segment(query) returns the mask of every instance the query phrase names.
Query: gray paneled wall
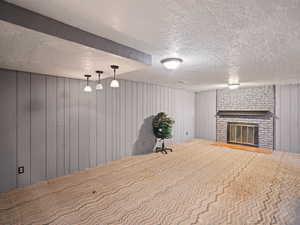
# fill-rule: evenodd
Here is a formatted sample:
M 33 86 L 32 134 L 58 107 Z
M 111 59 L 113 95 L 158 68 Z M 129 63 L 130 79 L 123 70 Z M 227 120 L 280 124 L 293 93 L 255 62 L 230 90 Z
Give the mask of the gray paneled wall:
M 17 115 L 17 108 L 16 99 L 17 93 L 16 84 L 17 78 L 16 73 L 10 71 L 6 71 L 6 76 L 0 76 L 0 102 L 1 106 L 0 115 L 0 151 L 0 182 L 1 186 L 0 190 L 7 190 L 11 188 L 16 186 L 16 164 L 17 150 L 19 146 L 16 141 L 17 139 L 17 129 L 18 124 L 16 119 Z
M 103 80 L 104 90 L 88 93 L 82 92 L 86 81 L 4 70 L 0 70 L 0 92 L 1 114 L 0 141 L 1 145 L 0 158 L 0 170 L 1 180 L 0 191 L 5 191 L 14 187 L 32 184 L 40 181 L 98 165 L 134 154 L 149 152 L 152 145 L 151 140 L 151 116 L 161 111 L 165 111 L 176 120 L 172 142 L 178 143 L 194 137 L 195 119 L 195 93 L 151 84 L 121 80 L 119 89 L 113 89 L 109 87 L 110 80 Z M 25 166 L 25 174 L 16 175 L 17 166 Z
M 296 153 L 300 153 L 300 84 L 294 84 L 290 85 L 277 85 L 276 88 L 276 129 L 276 150 Z
M 213 91 L 206 91 L 198 92 L 196 95 L 196 137 L 210 140 L 215 141 L 216 139 L 216 116 L 215 118 L 216 112 L 216 90 L 211 90 Z

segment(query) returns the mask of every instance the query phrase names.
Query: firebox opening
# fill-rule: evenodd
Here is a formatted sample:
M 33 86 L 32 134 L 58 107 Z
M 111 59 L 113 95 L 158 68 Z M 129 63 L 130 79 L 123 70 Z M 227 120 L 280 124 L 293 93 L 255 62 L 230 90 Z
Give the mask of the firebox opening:
M 232 122 L 228 122 L 227 127 L 227 143 L 245 145 L 258 147 L 259 143 L 258 142 L 259 138 L 258 137 L 258 124 L 250 123 L 242 123 Z

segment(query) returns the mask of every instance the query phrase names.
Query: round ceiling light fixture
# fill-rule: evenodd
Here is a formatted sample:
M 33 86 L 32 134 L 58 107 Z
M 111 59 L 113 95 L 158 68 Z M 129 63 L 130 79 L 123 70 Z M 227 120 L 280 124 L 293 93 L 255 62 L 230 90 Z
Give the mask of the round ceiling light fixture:
M 229 83 L 228 86 L 229 89 L 233 90 L 234 89 L 238 89 L 240 85 L 240 83 Z
M 178 58 L 167 58 L 162 60 L 161 61 L 162 65 L 163 64 L 166 69 L 170 70 L 174 70 L 178 68 L 183 61 L 182 59 Z

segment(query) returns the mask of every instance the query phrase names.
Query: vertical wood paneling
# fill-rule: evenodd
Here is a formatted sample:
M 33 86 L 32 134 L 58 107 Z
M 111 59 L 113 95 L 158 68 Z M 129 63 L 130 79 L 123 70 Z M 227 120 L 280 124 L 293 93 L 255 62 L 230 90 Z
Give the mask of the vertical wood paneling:
M 111 121 L 111 135 L 110 139 L 111 143 L 111 157 L 110 161 L 116 159 L 116 147 L 117 137 L 118 139 L 116 132 L 116 96 L 116 90 L 115 88 L 111 88 L 111 94 L 109 97 L 109 103 L 110 103 L 112 107 L 111 108 L 111 115 L 110 113 Z
M 97 118 L 96 120 L 97 114 L 96 116 L 97 110 L 97 106 L 96 102 L 97 102 L 96 96 L 96 92 L 97 92 L 94 87 L 93 90 L 90 94 L 89 92 L 89 98 L 88 102 L 89 106 L 89 155 L 90 167 L 95 167 L 97 164 L 97 158 L 96 139 L 97 138 L 96 136 L 97 128 L 96 130 L 97 122 Z
M 173 88 L 171 91 L 171 101 L 172 107 L 171 105 L 172 109 L 172 118 L 175 118 L 176 113 L 175 100 L 175 91 Z M 177 124 L 175 120 L 175 123 L 173 131 L 173 137 L 172 139 L 173 143 L 177 143 L 176 137 L 177 133 L 177 129 L 176 128 Z
M 296 126 L 298 129 L 298 137 L 300 136 L 300 127 L 299 129 L 300 125 L 300 88 L 298 84 L 297 93 L 297 102 L 295 103 L 298 107 L 296 108 L 298 108 L 297 112 L 298 112 L 296 116 L 296 123 L 295 121 Z M 298 138 L 297 137 L 296 148 L 297 149 L 296 152 L 299 153 L 300 153 L 299 149 L 300 143 L 300 138 Z
M 127 145 L 126 140 L 126 117 L 125 113 L 126 93 L 126 81 L 121 80 L 123 81 L 121 81 L 120 92 L 121 92 L 120 97 L 120 133 L 121 137 L 120 144 L 121 151 L 120 154 L 120 158 L 122 158 L 126 156 L 126 149 Z
M 164 111 L 168 114 L 170 114 L 169 109 L 169 101 L 168 88 L 166 87 L 164 87 Z
M 79 117 L 78 109 L 79 97 L 80 88 L 79 81 L 77 80 L 70 80 L 70 132 L 70 171 L 73 172 L 79 170 L 78 159 L 79 146 L 78 148 L 79 138 L 78 129 L 79 129 L 78 125 Z
M 290 138 L 290 142 L 291 144 L 289 148 L 291 152 L 297 153 L 296 152 L 299 147 L 297 144 L 297 139 L 299 138 L 298 131 L 298 127 L 292 124 L 297 124 L 298 107 L 299 107 L 297 103 L 298 103 L 298 97 L 297 93 L 298 87 L 295 85 L 291 85 L 293 86 L 289 89 L 290 91 L 290 98 L 292 102 L 292 103 L 290 106 L 290 118 L 291 118 L 289 126 L 290 128 L 291 133 Z
M 132 117 L 132 135 L 131 146 L 134 146 L 135 141 L 136 143 L 138 132 L 137 132 L 138 130 L 138 89 L 137 84 L 136 82 L 132 82 Z M 133 149 L 130 149 L 130 154 L 131 154 Z
M 86 82 L 84 81 L 80 81 L 79 98 L 79 150 L 79 169 L 82 170 L 88 168 L 89 168 L 89 160 L 90 156 L 89 145 L 89 93 L 83 91 L 83 90 L 86 84 Z
M 289 130 L 290 122 L 290 99 L 290 90 L 285 87 L 282 87 L 281 96 L 281 102 L 282 106 L 280 110 L 281 110 L 281 120 L 282 118 L 281 127 L 282 130 L 281 135 L 282 133 L 281 140 L 281 148 L 285 150 L 290 150 L 290 135 L 291 135 Z
M 154 115 L 154 106 L 153 102 L 154 98 L 153 91 L 153 86 L 155 85 L 150 84 L 149 83 L 148 88 L 149 102 L 148 102 L 150 109 L 149 111 L 150 115 Z
M 276 117 L 275 121 L 276 137 L 275 136 L 276 144 L 276 150 L 295 153 L 300 153 L 299 143 L 300 135 L 300 123 L 299 119 L 300 113 L 300 84 L 294 84 L 290 85 L 276 85 Z
M 1 179 L 0 186 L 0 191 L 6 191 L 16 186 L 16 163 L 17 155 L 16 157 L 17 143 L 17 136 L 16 109 L 17 104 L 16 99 L 17 95 L 17 91 L 16 87 L 17 83 L 16 72 L 3 70 L 0 70 L 0 102 L 1 106 L 0 115 L 0 124 L 1 122 L 0 131 L 0 141 L 1 145 L 0 156 L 1 163 L 0 164 L 0 175 Z
M 140 134 L 141 130 L 143 114 L 143 84 L 141 83 L 137 83 L 137 118 L 136 137 L 135 144 L 138 140 L 138 138 Z
M 30 129 L 30 74 L 22 72 L 17 72 L 17 154 L 17 166 L 23 166 L 26 172 L 17 176 L 17 186 L 22 187 L 20 186 L 25 186 L 30 184 Z
M 173 89 L 156 85 L 131 81 L 120 80 L 120 88 L 116 89 L 110 88 L 110 79 L 103 80 L 104 90 L 96 91 L 94 82 L 92 82 L 93 91 L 89 93 L 84 92 L 85 81 L 26 73 L 3 70 L 1 74 L 1 92 L 0 99 L 6 107 L 1 112 L 5 121 L 0 129 L 2 146 L 10 150 L 1 152 L 1 173 L 5 179 L 0 186 L 0 190 L 6 190 L 17 185 L 22 186 L 38 182 L 45 179 L 59 176 L 121 158 L 128 155 L 137 154 L 142 150 L 144 133 L 140 136 L 146 118 L 155 115 L 159 112 L 163 111 L 173 117 L 176 121 L 173 131 L 173 139 L 167 143 L 176 143 L 194 137 L 194 116 L 195 106 L 194 102 L 195 94 L 177 89 Z M 16 177 L 17 166 L 25 166 L 25 173 Z
M 275 89 L 275 100 L 276 98 L 275 105 L 275 142 L 276 144 L 275 149 L 280 149 L 281 145 L 281 122 L 282 120 L 278 118 L 281 118 L 281 110 L 280 112 L 281 104 L 281 87 L 279 84 Z
M 114 118 L 115 124 L 114 129 L 115 127 L 114 135 L 115 133 L 115 155 L 114 160 L 119 159 L 120 159 L 121 153 L 121 146 L 120 144 L 121 140 L 121 136 L 120 123 L 121 123 L 120 119 L 121 114 L 120 109 L 120 100 L 121 96 L 120 95 L 121 91 L 121 87 L 115 89 L 115 114 Z M 122 81 L 120 81 L 120 86 L 122 83 Z
M 126 155 L 130 155 L 131 154 L 131 150 L 133 135 L 133 123 L 132 118 L 133 120 L 132 113 L 132 82 L 130 81 L 125 81 L 126 89 L 126 100 L 125 106 L 126 104 L 125 113 L 125 125 L 126 131 L 125 135 L 126 141 Z
M 145 96 L 144 101 L 145 107 L 144 111 L 145 109 L 145 116 L 147 117 L 151 116 L 151 110 L 150 103 L 151 101 L 149 92 L 150 88 L 150 85 L 149 84 L 145 84 L 145 88 L 144 90 Z
M 156 86 L 156 104 L 155 102 L 156 106 L 156 113 L 157 113 L 161 111 L 161 94 L 160 87 L 158 86 Z
M 113 92 L 112 88 L 110 88 L 108 87 L 111 81 L 112 80 L 108 80 L 107 82 L 106 95 L 106 103 L 105 107 L 106 111 L 106 133 L 106 162 L 109 162 L 113 160 L 113 140 L 114 135 L 113 132 L 113 114 L 112 116 L 113 110 L 113 104 L 112 99 L 113 101 L 113 95 L 112 97 Z
M 57 94 L 56 78 L 54 77 L 46 77 L 46 104 L 47 102 L 46 109 L 46 163 L 46 177 L 49 178 L 53 178 L 57 176 L 57 146 L 57 99 L 56 92 Z
M 149 85 L 145 83 L 144 82 L 143 89 L 143 119 L 148 117 L 149 115 L 150 117 L 150 107 L 148 106 L 150 106 L 149 102 L 150 103 L 148 92 L 148 89 Z
M 31 183 L 38 183 L 46 178 L 46 127 L 46 78 L 47 77 L 38 75 L 31 75 L 31 136 Z
M 105 90 L 97 91 L 97 128 L 97 163 L 98 165 L 102 164 L 106 162 L 106 96 L 107 88 L 103 89 Z M 102 81 L 103 86 L 106 87 L 107 80 L 103 80 L 105 81 Z
M 64 139 L 65 137 L 64 144 L 65 144 L 64 147 L 65 147 L 64 151 L 65 157 L 64 155 L 65 163 L 65 174 L 71 173 L 70 172 L 70 79 L 65 79 L 64 85 L 65 84 L 64 90 L 64 94 L 65 98 L 64 104 Z
M 163 111 L 163 100 L 164 102 L 163 95 L 163 88 L 160 86 L 158 86 L 158 95 L 159 103 L 158 108 L 159 106 L 159 111 Z
M 64 121 L 65 113 L 65 83 L 64 85 L 65 79 L 63 78 L 58 78 L 56 79 L 57 83 L 57 88 L 56 92 L 57 98 L 56 103 L 57 101 L 57 121 L 56 125 L 57 145 L 56 151 L 57 149 L 57 169 L 56 167 L 57 172 L 57 176 L 61 176 L 64 175 L 65 171 L 65 125 Z

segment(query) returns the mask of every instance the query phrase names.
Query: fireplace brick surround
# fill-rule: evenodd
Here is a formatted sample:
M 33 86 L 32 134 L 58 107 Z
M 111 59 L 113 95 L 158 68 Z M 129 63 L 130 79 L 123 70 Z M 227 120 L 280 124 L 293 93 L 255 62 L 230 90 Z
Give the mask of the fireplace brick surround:
M 225 117 L 217 116 L 216 120 L 217 122 L 216 132 L 217 136 L 217 141 L 222 142 L 227 142 L 227 126 L 228 122 L 249 123 L 254 123 L 258 124 L 259 136 L 259 141 L 258 146 L 261 148 L 274 149 L 274 120 L 273 115 L 275 111 L 275 86 L 259 86 L 261 87 L 242 88 L 235 90 L 231 90 L 227 89 L 217 90 L 217 112 L 222 110 L 247 111 L 245 110 L 254 111 L 269 111 L 270 115 L 263 117 Z

